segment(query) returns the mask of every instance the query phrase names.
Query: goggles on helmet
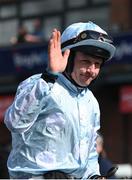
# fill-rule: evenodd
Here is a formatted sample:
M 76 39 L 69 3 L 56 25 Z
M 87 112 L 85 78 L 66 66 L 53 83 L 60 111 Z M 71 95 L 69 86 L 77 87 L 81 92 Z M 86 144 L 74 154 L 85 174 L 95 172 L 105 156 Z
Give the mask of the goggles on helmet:
M 105 34 L 91 30 L 88 30 L 81 32 L 78 36 L 63 43 L 62 43 L 61 47 L 62 46 L 63 49 L 65 47 L 79 42 L 82 41 L 90 39 L 96 40 L 112 44 L 113 42 L 111 37 L 110 37 L 106 34 Z

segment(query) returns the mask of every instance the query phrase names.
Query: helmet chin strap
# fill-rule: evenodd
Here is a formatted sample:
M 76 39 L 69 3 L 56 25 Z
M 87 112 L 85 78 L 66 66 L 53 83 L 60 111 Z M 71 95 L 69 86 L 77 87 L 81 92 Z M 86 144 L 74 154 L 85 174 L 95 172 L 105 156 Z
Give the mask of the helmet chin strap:
M 79 88 L 83 89 L 87 87 L 81 86 L 75 82 L 71 75 L 71 74 L 73 70 L 74 64 L 74 60 L 76 51 L 71 50 L 68 60 L 67 66 L 64 72 L 63 73 L 63 74 L 68 80 L 69 78 L 69 82 L 70 81 L 76 86 Z
M 73 70 L 74 64 L 75 54 L 76 52 L 71 49 L 70 52 L 69 59 L 68 57 L 68 62 L 66 67 L 65 72 L 67 75 L 67 76 L 71 77 L 71 74 Z

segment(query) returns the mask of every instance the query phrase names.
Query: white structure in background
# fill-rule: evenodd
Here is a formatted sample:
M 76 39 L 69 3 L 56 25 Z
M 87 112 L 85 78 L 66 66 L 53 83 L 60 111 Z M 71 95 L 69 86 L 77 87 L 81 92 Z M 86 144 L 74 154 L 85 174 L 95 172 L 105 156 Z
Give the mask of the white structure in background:
M 117 164 L 118 168 L 117 172 L 116 173 L 116 177 L 119 178 L 117 177 L 121 178 L 125 177 L 132 178 L 132 165 L 130 164 Z

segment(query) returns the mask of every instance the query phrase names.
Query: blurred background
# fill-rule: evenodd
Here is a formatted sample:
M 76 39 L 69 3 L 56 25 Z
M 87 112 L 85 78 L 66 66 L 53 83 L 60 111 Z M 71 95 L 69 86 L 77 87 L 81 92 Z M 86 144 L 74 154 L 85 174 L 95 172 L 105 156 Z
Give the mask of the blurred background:
M 101 111 L 101 132 L 104 138 L 104 145 L 107 155 L 113 163 L 119 165 L 118 176 L 125 176 L 132 177 L 132 129 L 132 51 L 132 0 L 25 0 L 0 0 L 0 178 L 8 178 L 8 174 L 6 164 L 7 159 L 11 146 L 11 138 L 10 133 L 4 124 L 4 113 L 13 100 L 18 84 L 32 74 L 43 72 L 47 64 L 47 43 L 53 28 L 57 28 L 62 32 L 66 27 L 72 23 L 82 21 L 93 21 L 111 34 L 117 48 L 115 57 L 102 68 L 102 71 L 96 83 L 92 84 L 91 88 L 99 102 Z

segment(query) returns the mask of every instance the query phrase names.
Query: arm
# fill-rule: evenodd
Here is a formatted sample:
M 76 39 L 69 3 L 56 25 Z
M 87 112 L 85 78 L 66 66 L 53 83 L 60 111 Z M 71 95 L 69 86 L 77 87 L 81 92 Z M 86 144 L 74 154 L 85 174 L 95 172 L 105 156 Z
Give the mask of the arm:
M 54 30 L 51 37 L 49 42 L 48 53 L 49 60 L 48 63 L 48 69 L 51 73 L 43 73 L 43 75 L 33 76 L 21 83 L 17 90 L 16 96 L 14 101 L 12 105 L 10 106 L 6 112 L 5 117 L 5 123 L 9 129 L 15 132 L 17 131 L 21 132 L 25 131 L 33 125 L 34 121 L 36 121 L 37 117 L 38 117 L 42 107 L 42 104 L 44 107 L 44 100 L 46 96 L 49 92 L 50 90 L 48 85 L 46 81 L 52 81 L 57 78 L 54 74 L 59 72 L 63 72 L 67 64 L 68 57 L 70 52 L 71 51 L 67 50 L 62 55 L 61 48 L 61 43 L 60 39 L 61 37 L 60 32 L 55 29 Z M 45 81 L 43 81 L 44 78 Z
M 95 175 L 100 175 L 99 169 L 98 158 L 98 154 L 96 150 L 96 140 L 97 136 L 96 132 L 96 128 L 94 128 L 94 130 L 91 146 L 89 155 L 88 164 L 90 170 L 91 168 L 91 171 L 90 178 Z
M 100 112 L 98 103 L 95 98 L 94 100 L 93 98 L 94 106 L 94 113 L 92 129 L 92 135 L 90 147 L 89 154 L 87 162 L 87 169 L 84 175 L 84 178 L 90 178 L 95 175 L 100 175 L 99 169 L 98 158 L 98 154 L 96 150 L 96 146 L 97 130 L 101 129 L 100 128 Z
M 18 87 L 14 101 L 10 107 L 7 110 L 5 114 L 5 123 L 9 129 L 15 132 L 17 131 L 21 132 L 25 131 L 32 126 L 34 122 L 37 118 L 41 110 L 43 104 L 43 107 L 45 102 L 44 100 L 49 92 L 50 90 L 48 84 L 42 79 L 40 73 L 39 75 L 35 75 L 22 82 Z

